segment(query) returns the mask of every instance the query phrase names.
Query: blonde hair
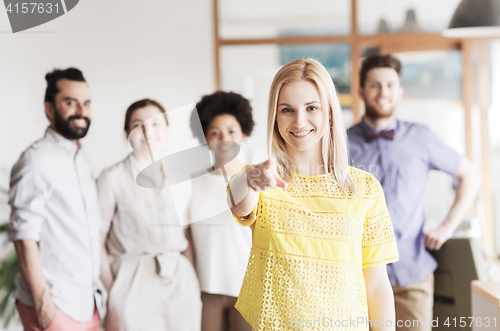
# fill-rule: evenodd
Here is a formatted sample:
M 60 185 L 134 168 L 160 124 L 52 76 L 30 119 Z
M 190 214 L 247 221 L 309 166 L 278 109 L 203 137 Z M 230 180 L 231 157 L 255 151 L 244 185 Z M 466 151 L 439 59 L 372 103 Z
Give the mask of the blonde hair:
M 312 83 L 317 87 L 321 100 L 322 108 L 329 111 L 323 111 L 324 121 L 331 124 L 325 126 L 322 142 L 322 157 L 326 172 L 331 172 L 344 194 L 348 188 L 355 193 L 356 187 L 349 170 L 346 131 L 343 122 L 341 108 L 332 78 L 320 62 L 313 59 L 304 59 L 291 62 L 282 67 L 274 77 L 270 91 L 268 111 L 268 149 L 276 159 L 279 175 L 288 182 L 293 182 L 293 178 L 290 172 L 291 161 L 286 151 L 285 142 L 279 133 L 276 121 L 278 99 L 281 88 L 288 83 L 306 80 Z

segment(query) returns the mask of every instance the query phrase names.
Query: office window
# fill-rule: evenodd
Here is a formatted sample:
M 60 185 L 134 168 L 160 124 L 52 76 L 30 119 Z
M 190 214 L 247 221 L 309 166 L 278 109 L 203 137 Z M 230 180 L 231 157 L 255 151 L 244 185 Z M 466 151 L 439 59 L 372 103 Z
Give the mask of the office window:
M 221 38 L 228 39 L 274 38 L 300 36 L 345 35 L 350 34 L 351 0 L 311 0 L 307 2 L 300 0 L 256 0 L 252 1 L 238 0 L 218 0 L 219 32 Z

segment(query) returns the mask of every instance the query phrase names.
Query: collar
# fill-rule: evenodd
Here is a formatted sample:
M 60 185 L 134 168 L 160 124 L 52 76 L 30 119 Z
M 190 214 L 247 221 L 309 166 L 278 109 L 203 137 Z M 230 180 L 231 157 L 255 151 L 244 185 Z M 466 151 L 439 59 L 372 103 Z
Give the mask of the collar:
M 80 149 L 80 145 L 75 144 L 75 143 L 56 132 L 49 126 L 46 131 L 45 136 L 47 138 L 53 141 L 56 145 L 64 150 L 67 154 L 72 156 L 75 157 Z

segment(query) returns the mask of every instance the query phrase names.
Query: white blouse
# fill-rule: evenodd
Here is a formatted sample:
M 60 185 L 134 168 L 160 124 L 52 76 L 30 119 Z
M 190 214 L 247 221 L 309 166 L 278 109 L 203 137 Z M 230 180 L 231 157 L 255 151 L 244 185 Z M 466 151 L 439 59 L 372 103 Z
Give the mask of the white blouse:
M 251 248 L 251 229 L 240 226 L 234 221 L 226 200 L 226 181 L 223 176 L 208 173 L 193 180 L 192 198 L 189 210 L 190 223 L 193 243 L 196 259 L 196 268 L 202 292 L 225 295 L 234 297 L 238 297 L 243 280 Z
M 107 247 L 111 256 L 126 254 L 152 254 L 170 251 L 181 252 L 188 248 L 188 243 L 184 235 L 184 231 L 178 222 L 174 221 L 176 212 L 169 203 L 169 190 L 164 188 L 148 188 L 139 186 L 133 177 L 130 158 L 128 156 L 125 160 L 103 171 L 97 181 L 102 218 L 100 230 L 108 233 Z
M 185 256 L 180 253 L 189 246 L 178 217 L 183 208 L 171 203 L 173 201 L 170 191 L 167 187 L 152 188 L 159 178 L 142 177 L 142 181 L 151 181 L 152 185 L 148 188 L 137 185 L 132 170 L 131 160 L 128 156 L 125 160 L 103 171 L 97 182 L 102 217 L 101 232 L 108 233 L 107 246 L 109 254 L 113 257 L 111 266 L 114 277 L 114 282 L 109 294 L 108 313 L 114 315 L 118 320 L 121 330 L 143 330 L 154 331 L 171 330 L 186 331 L 199 330 L 201 326 L 201 309 L 200 290 L 194 268 Z M 188 197 L 182 198 L 177 194 L 178 201 L 189 201 Z

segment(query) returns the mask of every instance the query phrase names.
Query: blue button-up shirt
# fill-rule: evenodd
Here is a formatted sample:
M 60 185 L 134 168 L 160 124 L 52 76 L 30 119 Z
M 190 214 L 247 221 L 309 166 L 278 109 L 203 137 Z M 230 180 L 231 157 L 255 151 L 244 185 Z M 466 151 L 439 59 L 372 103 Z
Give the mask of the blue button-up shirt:
M 393 224 L 400 257 L 398 262 L 388 265 L 388 274 L 392 285 L 404 286 L 424 279 L 436 270 L 437 263 L 425 248 L 423 231 L 426 217 L 425 212 L 427 178 L 429 170 L 440 170 L 452 175 L 456 173 L 462 158 L 459 154 L 446 144 L 426 126 L 419 124 L 395 120 L 386 130 L 395 130 L 394 140 L 390 140 L 382 137 L 368 143 L 363 139 L 367 130 L 375 130 L 362 121 L 348 130 L 349 148 L 352 166 L 371 172 L 380 181 L 385 194 L 388 208 Z

